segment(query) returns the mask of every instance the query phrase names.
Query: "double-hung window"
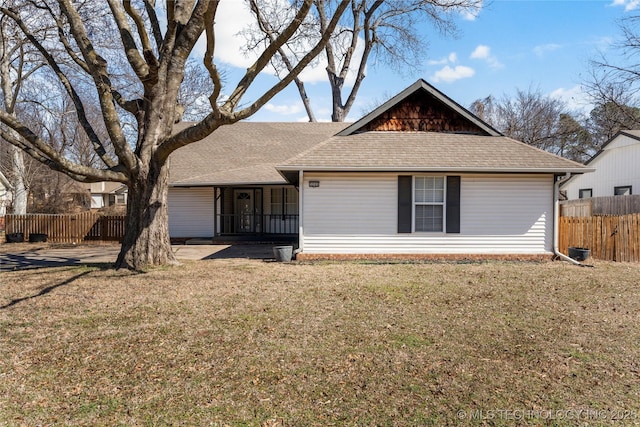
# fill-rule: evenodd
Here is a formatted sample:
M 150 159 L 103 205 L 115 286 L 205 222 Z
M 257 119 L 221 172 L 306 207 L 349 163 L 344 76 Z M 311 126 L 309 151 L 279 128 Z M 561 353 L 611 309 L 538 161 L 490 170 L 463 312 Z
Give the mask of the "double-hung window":
M 445 195 L 445 178 L 442 176 L 416 176 L 414 179 L 414 230 L 417 232 L 440 232 L 444 231 Z
M 429 232 L 461 233 L 461 226 L 460 218 L 461 208 L 461 177 L 452 175 L 445 176 L 401 175 L 398 178 L 398 206 L 397 227 L 398 233 Z

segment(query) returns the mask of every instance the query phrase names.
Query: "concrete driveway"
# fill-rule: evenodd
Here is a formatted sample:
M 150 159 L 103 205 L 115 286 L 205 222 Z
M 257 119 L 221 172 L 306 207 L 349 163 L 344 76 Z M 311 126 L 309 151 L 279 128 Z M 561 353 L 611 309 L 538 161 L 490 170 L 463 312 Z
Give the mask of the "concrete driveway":
M 74 265 L 99 264 L 109 264 L 115 262 L 120 249 L 119 245 L 91 245 L 56 247 L 35 247 L 31 249 L 28 244 L 3 244 L 0 251 L 0 271 Z M 274 259 L 273 250 L 274 245 L 264 244 L 242 244 L 240 245 L 177 245 L 171 246 L 178 260 L 205 260 L 238 258 L 251 259 Z

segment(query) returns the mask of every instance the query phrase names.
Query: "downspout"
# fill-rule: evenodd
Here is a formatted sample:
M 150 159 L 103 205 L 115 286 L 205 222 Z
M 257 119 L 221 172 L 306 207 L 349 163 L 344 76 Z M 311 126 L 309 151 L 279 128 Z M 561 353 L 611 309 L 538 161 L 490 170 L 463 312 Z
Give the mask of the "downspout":
M 559 222 L 560 212 L 559 203 L 560 185 L 567 181 L 567 180 L 571 178 L 571 173 L 567 173 L 562 177 L 554 182 L 554 212 L 553 219 L 554 217 L 553 240 L 553 251 L 555 255 L 559 258 L 563 260 L 579 266 L 586 266 L 562 253 L 559 250 Z
M 294 248 L 294 256 L 300 253 L 304 250 L 304 220 L 303 216 L 304 196 L 304 173 L 302 169 L 298 173 L 298 183 L 299 199 L 298 206 L 299 210 L 298 215 L 299 226 L 298 235 L 298 248 Z

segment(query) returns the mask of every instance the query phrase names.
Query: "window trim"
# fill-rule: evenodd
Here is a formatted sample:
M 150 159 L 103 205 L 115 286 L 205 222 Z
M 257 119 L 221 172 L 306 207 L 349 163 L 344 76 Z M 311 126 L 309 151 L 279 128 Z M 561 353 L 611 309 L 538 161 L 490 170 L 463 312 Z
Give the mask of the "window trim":
M 592 198 L 593 196 L 593 189 L 591 188 L 582 188 L 584 189 L 579 189 L 579 191 L 578 198 L 581 199 Z M 582 193 L 587 191 L 591 194 L 587 197 L 584 197 Z
M 626 185 L 622 186 L 615 186 L 614 189 L 614 196 L 624 195 L 626 194 L 615 194 L 620 190 L 628 189 L 629 191 L 628 195 L 632 195 L 632 185 Z
M 446 234 L 447 226 L 447 175 L 418 174 L 420 175 L 412 175 L 411 209 L 412 214 L 411 233 L 436 234 Z M 440 231 L 420 231 L 416 230 L 416 222 L 417 218 L 416 211 L 416 206 L 442 206 L 442 226 Z M 416 178 L 442 178 L 443 182 L 442 190 L 443 194 L 442 202 L 416 202 Z

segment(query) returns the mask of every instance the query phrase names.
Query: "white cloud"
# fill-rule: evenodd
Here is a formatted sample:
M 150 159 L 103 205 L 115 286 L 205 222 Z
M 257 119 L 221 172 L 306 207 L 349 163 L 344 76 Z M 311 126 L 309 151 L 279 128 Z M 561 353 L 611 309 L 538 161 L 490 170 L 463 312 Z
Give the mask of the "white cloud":
M 249 25 L 254 21 L 250 12 L 241 2 L 221 2 L 218 8 L 215 27 L 216 47 L 215 55 L 216 60 L 232 66 L 245 68 L 252 64 L 258 57 L 256 53 L 250 53 L 246 55 L 242 52 L 242 48 L 245 44 L 244 37 L 238 33 L 242 29 Z M 198 43 L 199 52 L 205 53 L 206 48 L 206 39 L 201 38 Z
M 489 58 L 490 54 L 490 47 L 489 47 L 485 45 L 478 45 L 472 53 L 471 52 L 470 58 L 477 59 L 485 59 Z
M 562 45 L 554 43 L 550 43 L 548 44 L 540 45 L 536 46 L 533 50 L 536 55 L 540 57 L 544 56 L 546 53 L 554 51 L 559 49 L 562 48 Z
M 298 103 L 290 105 L 276 105 L 272 103 L 268 103 L 263 107 L 268 111 L 283 115 L 287 115 L 298 114 L 302 111 L 303 107 Z
M 447 65 L 441 69 L 437 71 L 432 75 L 431 80 L 436 83 L 442 81 L 449 83 L 465 78 L 470 78 L 475 74 L 475 70 L 473 68 L 465 66 L 456 66 L 453 68 Z
M 491 50 L 489 46 L 483 45 L 478 45 L 472 53 L 471 52 L 470 58 L 473 59 L 484 60 L 490 67 L 495 69 L 502 68 L 503 66 L 494 55 L 491 54 Z
M 610 6 L 624 6 L 625 10 L 625 11 L 629 11 L 637 9 L 640 5 L 640 0 L 613 0 L 613 1 Z
M 430 65 L 444 65 L 448 63 L 448 58 L 444 57 L 446 58 L 444 58 L 437 60 L 430 60 L 427 62 L 429 66 Z
M 437 60 L 432 60 L 428 61 L 428 65 L 444 65 L 450 63 L 454 63 L 458 60 L 456 52 L 451 52 L 448 56 Z
M 563 101 L 571 111 L 574 111 L 582 113 L 589 113 L 594 107 L 589 97 L 582 89 L 580 85 L 575 86 L 567 89 L 563 88 L 559 88 L 550 93 L 550 97 Z

